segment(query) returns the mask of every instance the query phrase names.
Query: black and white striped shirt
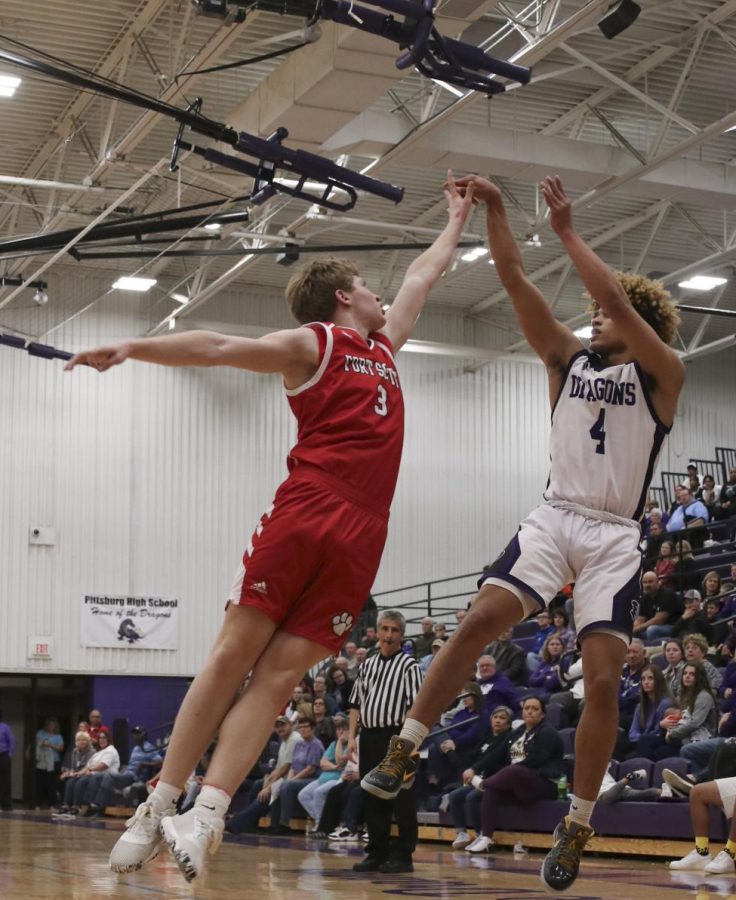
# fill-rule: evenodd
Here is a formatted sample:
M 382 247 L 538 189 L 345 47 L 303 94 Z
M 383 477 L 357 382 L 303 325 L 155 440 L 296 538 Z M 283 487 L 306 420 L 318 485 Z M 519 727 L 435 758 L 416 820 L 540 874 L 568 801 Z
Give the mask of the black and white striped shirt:
M 383 656 L 380 652 L 368 658 L 360 665 L 350 698 L 350 706 L 359 710 L 363 728 L 380 728 L 401 726 L 418 693 L 422 679 L 421 670 L 416 660 L 401 651 L 389 656 Z

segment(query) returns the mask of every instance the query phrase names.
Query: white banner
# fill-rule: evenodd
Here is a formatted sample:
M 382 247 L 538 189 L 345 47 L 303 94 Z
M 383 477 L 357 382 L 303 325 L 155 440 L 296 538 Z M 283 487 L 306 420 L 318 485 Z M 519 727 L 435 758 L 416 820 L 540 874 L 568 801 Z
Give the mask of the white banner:
M 133 597 L 110 595 L 86 595 L 82 598 L 81 619 L 81 645 L 88 647 L 115 647 L 125 649 L 157 649 L 174 650 L 178 648 L 179 600 L 154 597 Z

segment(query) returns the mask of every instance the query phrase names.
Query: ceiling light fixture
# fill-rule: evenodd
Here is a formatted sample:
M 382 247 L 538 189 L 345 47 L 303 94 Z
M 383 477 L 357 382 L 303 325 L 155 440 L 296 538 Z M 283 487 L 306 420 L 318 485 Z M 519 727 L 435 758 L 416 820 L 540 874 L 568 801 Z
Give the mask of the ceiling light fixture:
M 212 222 L 204 225 L 204 229 L 210 231 L 215 232 L 220 230 L 222 226 L 221 223 L 216 222 Z
M 21 79 L 17 77 L 3 74 L 0 74 L 0 97 L 12 97 L 21 83 Z
M 598 23 L 598 27 L 606 38 L 612 39 L 628 28 L 638 17 L 641 11 L 641 7 L 632 0 L 621 0 L 610 9 Z
M 181 293 L 171 293 L 171 299 L 178 303 L 182 305 L 186 305 L 189 301 L 189 297 Z
M 691 290 L 700 291 L 708 291 L 713 289 L 726 283 L 728 279 L 722 277 L 718 277 L 701 275 L 696 275 L 685 281 L 678 283 L 678 287 Z
M 484 247 L 475 247 L 477 248 L 472 248 L 461 254 L 460 259 L 466 262 L 472 262 L 488 254 L 488 249 Z
M 593 330 L 591 325 L 586 325 L 575 330 L 574 335 L 582 339 L 590 339 L 592 336 L 592 330 Z
M 123 276 L 113 283 L 112 288 L 114 289 L 141 292 L 146 292 L 157 283 L 157 279 L 132 276 Z

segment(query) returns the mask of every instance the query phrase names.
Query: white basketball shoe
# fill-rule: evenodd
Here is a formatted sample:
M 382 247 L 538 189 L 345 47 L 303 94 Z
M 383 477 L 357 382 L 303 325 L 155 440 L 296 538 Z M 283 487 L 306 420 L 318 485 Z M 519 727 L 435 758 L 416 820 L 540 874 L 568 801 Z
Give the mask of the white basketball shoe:
M 203 815 L 200 807 L 196 806 L 183 815 L 165 816 L 161 821 L 161 832 L 186 880 L 191 881 L 200 875 L 204 869 L 207 854 L 215 854 L 223 838 L 224 821 L 217 816 L 207 817 Z
M 161 805 L 151 797 L 138 806 L 133 816 L 126 821 L 126 829 L 114 846 L 109 859 L 110 869 L 121 874 L 136 871 L 155 858 L 161 850 L 163 839 L 160 832 L 160 824 L 163 816 L 175 814 L 175 808 Z

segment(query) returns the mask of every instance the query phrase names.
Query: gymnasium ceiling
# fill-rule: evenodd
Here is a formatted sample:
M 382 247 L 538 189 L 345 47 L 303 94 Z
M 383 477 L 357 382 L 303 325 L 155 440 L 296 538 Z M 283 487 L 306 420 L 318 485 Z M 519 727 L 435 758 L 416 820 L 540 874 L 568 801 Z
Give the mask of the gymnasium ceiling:
M 406 188 L 400 205 L 363 194 L 348 214 L 326 213 L 283 195 L 251 210 L 249 223 L 224 227 L 217 235 L 198 229 L 188 235 L 212 240 L 178 244 L 178 248 L 230 249 L 237 254 L 224 257 L 74 261 L 67 253 L 0 261 L 0 274 L 47 280 L 50 302 L 37 308 L 28 289 L 0 289 L 0 328 L 41 339 L 96 300 L 53 291 L 69 273 L 81 280 L 133 273 L 159 279 L 139 301 L 141 335 L 219 319 L 214 298 L 225 290 L 243 297 L 276 298 L 294 270 L 247 251 L 287 236 L 299 245 L 391 244 L 430 240 L 446 221 L 440 188 L 448 167 L 495 176 L 505 193 L 513 229 L 524 245 L 525 266 L 562 319 L 580 322 L 581 288 L 546 220 L 536 185 L 547 172 L 559 173 L 575 202 L 577 227 L 611 265 L 657 274 L 688 304 L 736 308 L 736 129 L 736 60 L 736 0 L 642 0 L 639 20 L 611 41 L 596 26 L 612 1 L 439 0 L 439 31 L 487 47 L 492 55 L 534 66 L 532 82 L 489 99 L 475 92 L 460 96 L 422 76 L 396 69 L 396 45 L 323 21 L 319 40 L 293 52 L 247 66 L 197 76 L 180 73 L 248 59 L 300 43 L 303 20 L 255 10 L 240 24 L 198 16 L 187 0 L 113 0 L 100 5 L 73 0 L 29 1 L 0 7 L 0 49 L 23 53 L 8 37 L 181 106 L 201 95 L 206 116 L 265 137 L 281 124 L 290 130 L 286 145 L 319 153 Z M 0 72 L 24 79 L 13 98 L 0 98 L 0 232 L 3 238 L 89 225 L 96 217 L 147 212 L 247 193 L 251 180 L 186 155 L 178 175 L 166 169 L 176 122 L 0 62 Z M 503 352 L 523 351 L 507 299 L 487 257 L 468 262 L 458 258 L 428 302 L 435 321 L 433 344 L 486 343 Z M 390 300 L 414 251 L 380 250 L 352 253 L 373 288 Z M 736 332 L 734 319 L 683 314 L 680 349 L 694 351 Z M 676 287 L 690 273 L 728 277 L 725 287 L 699 294 Z M 258 333 L 245 301 L 229 325 L 243 333 Z M 466 239 L 484 240 L 484 215 L 477 209 L 466 227 Z M 448 352 L 482 361 L 483 353 L 455 348 Z M 185 306 L 169 298 L 173 291 L 189 298 Z M 28 183 L 8 184 L 8 175 Z

